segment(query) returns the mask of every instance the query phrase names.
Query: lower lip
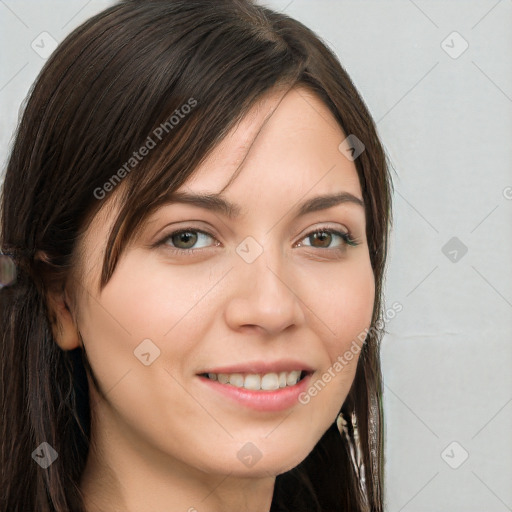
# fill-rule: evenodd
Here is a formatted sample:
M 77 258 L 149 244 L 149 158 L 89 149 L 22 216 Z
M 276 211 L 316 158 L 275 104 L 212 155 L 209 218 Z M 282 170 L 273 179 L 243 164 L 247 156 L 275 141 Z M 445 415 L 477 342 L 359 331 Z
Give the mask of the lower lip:
M 307 374 L 303 379 L 293 386 L 289 386 L 275 390 L 264 391 L 264 390 L 255 391 L 237 387 L 229 384 L 223 384 L 218 381 L 210 379 L 206 377 L 200 376 L 200 380 L 211 389 L 244 406 L 259 411 L 282 411 L 290 408 L 299 402 L 299 395 L 304 392 L 307 388 L 311 378 L 311 374 Z

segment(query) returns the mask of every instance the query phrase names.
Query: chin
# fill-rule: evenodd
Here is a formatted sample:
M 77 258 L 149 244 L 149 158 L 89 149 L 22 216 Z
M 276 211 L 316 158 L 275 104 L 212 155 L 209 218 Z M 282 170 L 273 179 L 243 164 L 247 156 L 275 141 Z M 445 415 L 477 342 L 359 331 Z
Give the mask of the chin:
M 210 462 L 215 459 L 219 464 L 204 466 L 204 459 L 201 470 L 207 473 L 219 473 L 241 478 L 260 478 L 275 477 L 292 469 L 301 463 L 309 454 L 315 445 L 309 447 L 302 444 L 295 444 L 286 450 L 275 448 L 271 446 L 262 447 L 260 442 L 261 451 L 256 446 L 256 442 L 252 443 L 248 442 L 245 451 L 242 451 L 246 445 L 237 450 L 236 459 L 225 455 L 229 450 L 223 452 L 217 456 L 211 452 L 209 456 Z
M 254 470 L 253 476 L 263 476 L 268 475 L 277 476 L 287 472 L 299 465 L 309 454 L 315 446 L 309 448 L 302 445 L 297 445 L 293 451 L 288 451 L 284 453 L 281 451 L 277 451 L 273 453 L 266 453 L 252 469 Z

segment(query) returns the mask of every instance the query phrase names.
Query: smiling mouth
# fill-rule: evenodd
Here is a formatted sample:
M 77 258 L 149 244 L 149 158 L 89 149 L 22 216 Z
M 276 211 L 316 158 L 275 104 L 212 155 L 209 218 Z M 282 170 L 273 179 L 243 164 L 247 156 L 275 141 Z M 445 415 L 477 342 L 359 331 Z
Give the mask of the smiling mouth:
M 206 373 L 200 374 L 200 376 L 224 384 L 255 391 L 273 391 L 294 386 L 312 372 L 300 370 L 285 372 L 273 372 L 262 374 L 254 374 L 234 373 L 230 374 L 224 373 Z

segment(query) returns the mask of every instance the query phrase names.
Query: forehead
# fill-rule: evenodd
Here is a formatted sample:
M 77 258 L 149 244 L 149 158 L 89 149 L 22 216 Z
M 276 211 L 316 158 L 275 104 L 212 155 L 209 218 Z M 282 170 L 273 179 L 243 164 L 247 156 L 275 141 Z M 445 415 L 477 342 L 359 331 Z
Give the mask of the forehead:
M 338 146 L 347 137 L 327 106 L 320 97 L 305 86 L 296 86 L 287 91 L 273 90 L 254 106 L 214 149 L 179 190 L 186 192 L 217 193 L 225 188 L 234 173 L 244 169 L 237 181 L 241 182 L 239 186 L 230 185 L 225 195 L 231 195 L 253 189 L 258 181 L 266 180 L 267 189 L 280 186 L 283 192 L 299 191 L 322 178 L 318 186 L 326 191 L 341 184 L 345 190 L 360 196 L 359 178 L 354 163 L 343 156 Z

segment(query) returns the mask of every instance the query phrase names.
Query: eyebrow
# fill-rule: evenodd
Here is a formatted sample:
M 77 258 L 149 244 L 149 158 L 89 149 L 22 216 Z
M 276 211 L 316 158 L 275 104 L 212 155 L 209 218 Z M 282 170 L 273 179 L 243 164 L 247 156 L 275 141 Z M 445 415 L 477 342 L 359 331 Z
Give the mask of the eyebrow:
M 240 206 L 230 202 L 218 194 L 193 194 L 181 192 L 174 192 L 169 195 L 166 202 L 171 203 L 179 203 L 188 204 L 220 213 L 231 219 L 238 217 L 242 211 Z M 364 208 L 364 204 L 363 200 L 348 192 L 339 192 L 341 193 L 322 195 L 309 199 L 299 205 L 298 209 L 297 216 L 303 216 L 310 213 L 330 208 L 339 204 L 354 204 Z

